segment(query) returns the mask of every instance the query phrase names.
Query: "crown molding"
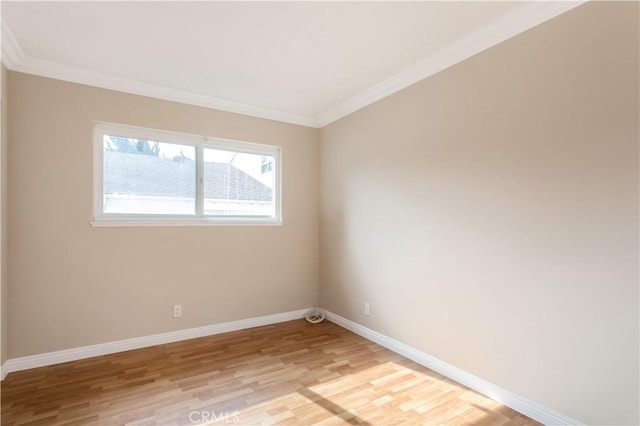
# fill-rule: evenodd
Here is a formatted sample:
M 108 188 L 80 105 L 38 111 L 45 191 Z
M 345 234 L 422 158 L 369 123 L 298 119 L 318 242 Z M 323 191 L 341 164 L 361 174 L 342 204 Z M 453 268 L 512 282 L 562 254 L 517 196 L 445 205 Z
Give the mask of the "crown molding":
M 529 29 L 583 4 L 587 0 L 567 1 L 546 0 L 528 3 L 509 14 L 448 45 L 421 61 L 353 96 L 342 103 L 315 117 L 285 112 L 259 106 L 158 85 L 151 83 L 123 78 L 26 56 L 6 23 L 2 19 L 2 62 L 11 70 L 76 83 L 224 111 L 315 128 L 321 128 L 352 113 L 496 45 Z
M 503 17 L 446 46 L 423 60 L 407 68 L 350 98 L 344 102 L 316 117 L 319 127 L 323 127 L 371 104 L 473 56 L 523 32 L 572 9 L 586 2 L 586 0 L 570 1 L 558 1 L 549 0 L 530 3 Z
M 26 57 L 10 29 L 6 24 L 4 20 L 1 20 L 1 35 L 0 39 L 2 58 L 2 62 L 7 68 L 12 69 L 21 61 Z
M 2 19 L 2 61 L 9 70 L 75 83 L 144 96 L 187 104 L 266 119 L 311 127 L 318 127 L 315 118 L 276 110 L 226 99 L 206 95 L 172 88 L 151 83 L 123 78 L 27 56 L 23 52 L 6 23 Z

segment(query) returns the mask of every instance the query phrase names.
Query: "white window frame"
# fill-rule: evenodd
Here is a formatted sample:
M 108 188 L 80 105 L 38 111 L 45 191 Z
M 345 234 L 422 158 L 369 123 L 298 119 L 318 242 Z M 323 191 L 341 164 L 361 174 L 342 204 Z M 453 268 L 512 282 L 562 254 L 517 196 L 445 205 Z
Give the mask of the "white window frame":
M 282 213 L 281 150 L 279 146 L 237 141 L 214 137 L 196 135 L 110 123 L 96 122 L 94 127 L 93 156 L 93 219 L 92 226 L 160 226 L 203 225 L 282 225 Z M 136 214 L 104 213 L 103 208 L 103 139 L 105 135 L 191 146 L 196 148 L 196 213 L 192 215 L 168 214 Z M 238 216 L 204 215 L 203 158 L 204 148 L 218 149 L 250 154 L 272 156 L 274 160 L 275 185 L 274 189 L 275 205 L 275 216 Z

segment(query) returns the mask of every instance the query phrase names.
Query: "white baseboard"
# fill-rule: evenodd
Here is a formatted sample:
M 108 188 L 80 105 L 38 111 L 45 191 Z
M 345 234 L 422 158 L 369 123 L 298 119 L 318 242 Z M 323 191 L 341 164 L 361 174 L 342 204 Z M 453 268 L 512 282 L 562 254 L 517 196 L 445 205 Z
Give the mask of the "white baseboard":
M 498 402 L 513 409 L 518 412 L 546 425 L 581 425 L 582 423 L 532 401 L 461 369 L 389 337 L 331 312 L 325 311 L 328 320 L 359 335 L 418 363 Z
M 564 415 L 525 398 L 479 377 L 380 333 L 326 310 L 328 320 L 441 374 L 529 417 L 546 425 L 581 425 L 581 423 Z M 7 360 L 0 368 L 0 380 L 4 379 L 6 375 L 12 372 L 45 366 L 119 352 L 244 329 L 303 318 L 308 309 L 293 311 L 188 329 L 64 350 L 17 358 Z
M 9 359 L 1 366 L 0 378 L 4 379 L 6 375 L 12 372 L 51 365 L 71 361 L 141 348 L 223 333 L 303 318 L 310 308 L 287 312 L 217 324 L 158 334 L 105 343 L 35 355 Z

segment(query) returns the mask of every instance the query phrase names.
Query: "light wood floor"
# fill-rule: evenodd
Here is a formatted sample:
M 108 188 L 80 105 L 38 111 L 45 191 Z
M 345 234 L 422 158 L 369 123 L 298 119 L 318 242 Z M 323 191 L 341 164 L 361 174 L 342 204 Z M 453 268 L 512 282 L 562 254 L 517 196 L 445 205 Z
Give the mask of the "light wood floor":
M 2 425 L 121 425 L 152 425 L 233 424 L 346 424 L 383 425 L 406 424 L 452 425 L 465 424 L 501 425 L 533 425 L 537 423 L 438 374 L 327 321 L 315 326 L 300 320 L 88 359 L 9 374 L 2 383 L 1 414 Z

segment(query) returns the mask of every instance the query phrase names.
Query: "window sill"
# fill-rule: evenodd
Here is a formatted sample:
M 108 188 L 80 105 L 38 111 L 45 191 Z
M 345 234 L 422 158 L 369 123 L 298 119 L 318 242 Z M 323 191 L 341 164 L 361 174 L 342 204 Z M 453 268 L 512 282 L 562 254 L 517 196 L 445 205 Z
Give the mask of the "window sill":
M 232 221 L 176 221 L 164 221 L 160 220 L 158 221 L 91 221 L 89 222 L 92 227 L 168 227 L 215 226 L 281 226 L 282 222 L 277 220 L 271 221 L 264 221 L 250 220 L 240 221 L 236 220 Z

